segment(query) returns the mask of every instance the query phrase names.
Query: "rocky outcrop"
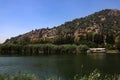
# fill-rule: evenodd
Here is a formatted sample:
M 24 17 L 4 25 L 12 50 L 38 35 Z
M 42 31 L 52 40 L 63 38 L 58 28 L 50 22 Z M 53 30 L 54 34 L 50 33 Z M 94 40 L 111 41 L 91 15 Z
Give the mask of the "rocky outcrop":
M 55 28 L 53 29 L 37 29 L 39 30 L 35 29 L 37 30 L 32 30 L 32 31 L 23 35 L 24 36 L 25 36 L 29 37 L 32 42 L 34 39 L 41 38 L 55 38 L 53 37 L 57 36 L 58 33 L 56 29 Z
M 30 43 L 31 42 L 37 39 L 44 38 L 51 38 L 49 39 L 56 37 L 58 35 L 58 31 L 54 28 L 52 29 L 39 29 L 33 30 L 29 32 L 22 35 L 20 35 L 16 37 L 10 38 L 12 39 L 7 39 L 5 43 L 13 43 L 18 42 L 24 39 L 29 39 Z

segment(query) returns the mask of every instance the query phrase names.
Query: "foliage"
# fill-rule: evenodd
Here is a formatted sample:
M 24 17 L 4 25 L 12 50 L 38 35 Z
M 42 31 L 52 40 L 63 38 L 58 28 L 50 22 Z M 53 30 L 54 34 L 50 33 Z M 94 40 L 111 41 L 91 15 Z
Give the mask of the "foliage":
M 104 39 L 103 35 L 99 34 L 95 34 L 94 38 L 94 42 L 97 44 L 103 44 L 104 43 Z
M 120 75 L 112 75 L 112 76 L 107 74 L 103 74 L 98 70 L 96 69 L 88 75 L 81 76 L 77 75 L 74 77 L 74 80 L 119 80 L 120 76 Z
M 111 47 L 115 47 L 113 45 L 117 44 L 116 43 L 115 40 L 117 36 L 120 36 L 119 32 L 120 28 L 120 11 L 118 10 L 107 9 L 103 10 L 87 16 L 83 18 L 78 18 L 71 21 L 65 22 L 65 23 L 61 25 L 50 29 L 48 28 L 44 29 L 32 30 L 32 31 L 22 35 L 20 35 L 16 37 L 12 37 L 11 39 L 7 39 L 5 42 L 5 44 L 11 43 L 14 44 L 24 45 L 29 44 L 46 44 L 51 43 L 56 45 L 71 44 L 84 45 L 88 45 L 89 47 L 93 47 L 106 46 L 106 44 L 109 44 L 113 46 Z M 87 30 L 86 35 L 87 36 L 82 36 L 76 39 L 75 36 L 75 31 L 82 29 L 86 31 Z M 89 27 L 93 27 L 91 28 L 97 27 L 99 32 L 98 33 L 94 32 L 97 30 L 96 28 L 91 31 L 89 30 L 86 29 Z M 50 36 L 47 36 L 48 35 Z M 53 38 L 50 38 L 51 37 Z
M 120 75 L 114 74 L 116 75 L 112 75 L 106 74 L 105 75 L 100 72 L 100 71 L 96 69 L 92 72 L 88 74 L 90 75 L 83 74 L 85 75 L 81 76 L 78 74 L 75 75 L 73 80 L 119 80 L 120 76 Z M 6 74 L 0 75 L 0 80 L 42 80 L 40 78 L 35 75 L 31 74 L 27 74 L 17 73 L 14 75 L 10 75 Z M 46 78 L 45 80 L 63 80 L 59 77 L 51 76 L 53 77 Z
M 78 53 L 80 53 L 85 54 L 89 48 L 88 47 L 87 45 L 79 45 L 78 48 Z
M 5 45 L 1 45 L 0 48 L 0 54 L 3 55 L 11 55 L 26 56 L 32 56 L 41 55 L 56 54 L 77 54 L 78 46 L 73 44 L 67 44 L 61 45 L 47 44 L 33 44 L 25 45 L 11 44 L 3 44 Z
M 113 47 L 111 44 L 107 44 L 106 46 L 105 44 L 105 48 L 109 50 L 114 48 Z
M 36 76 L 32 74 L 23 74 L 19 72 L 19 73 L 14 74 L 16 75 L 10 75 L 6 74 L 0 75 L 0 80 L 38 80 L 40 79 Z
M 120 38 L 116 44 L 117 49 L 120 51 Z
M 107 34 L 106 38 L 106 42 L 109 44 L 115 44 L 115 39 L 114 34 L 110 33 L 108 34 Z

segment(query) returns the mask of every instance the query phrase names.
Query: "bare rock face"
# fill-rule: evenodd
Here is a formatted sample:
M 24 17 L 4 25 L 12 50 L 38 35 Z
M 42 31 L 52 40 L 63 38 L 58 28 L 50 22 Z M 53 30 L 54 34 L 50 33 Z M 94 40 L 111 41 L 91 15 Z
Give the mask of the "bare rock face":
M 116 9 L 112 9 L 108 14 L 110 16 L 120 16 L 120 11 Z
M 58 35 L 58 31 L 54 28 L 55 29 L 39 29 L 33 30 L 25 34 L 17 36 L 18 37 L 14 37 L 10 39 L 8 39 L 4 42 L 6 43 L 11 43 L 18 42 L 24 39 L 29 40 L 31 42 L 37 39 L 44 38 L 53 38 L 57 36 Z
M 24 34 L 24 36 L 28 36 L 32 42 L 34 39 L 41 38 L 55 38 L 53 37 L 57 36 L 58 33 L 56 29 L 37 29 L 39 30 L 34 30 L 28 33 Z
M 95 34 L 99 34 L 100 32 L 100 28 L 98 26 L 94 25 L 94 26 L 83 28 L 85 29 L 80 29 L 76 30 L 74 34 L 75 38 L 76 39 L 81 37 L 82 36 L 86 37 L 88 33 L 89 34 L 90 33 Z

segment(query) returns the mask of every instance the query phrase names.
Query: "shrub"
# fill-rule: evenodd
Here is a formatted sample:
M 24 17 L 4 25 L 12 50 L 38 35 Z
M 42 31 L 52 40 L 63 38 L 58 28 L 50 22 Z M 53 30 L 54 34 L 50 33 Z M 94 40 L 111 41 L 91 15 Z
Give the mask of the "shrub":
M 78 48 L 78 53 L 83 53 L 81 54 L 86 53 L 88 52 L 86 51 L 90 48 L 86 45 L 79 45 Z

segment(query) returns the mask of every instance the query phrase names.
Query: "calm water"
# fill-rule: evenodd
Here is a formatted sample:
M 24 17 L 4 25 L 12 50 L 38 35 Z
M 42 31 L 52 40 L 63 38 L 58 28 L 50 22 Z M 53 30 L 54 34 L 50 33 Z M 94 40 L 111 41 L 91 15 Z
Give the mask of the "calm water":
M 68 55 L 52 55 L 48 56 L 32 57 L 0 57 L 0 74 L 6 73 L 13 74 L 17 71 L 21 71 L 23 73 L 29 73 L 34 74 L 44 79 L 45 78 L 47 78 L 51 76 L 61 77 L 62 79 L 69 80 L 70 77 L 72 79 L 75 74 L 84 73 L 82 74 L 90 72 L 96 68 L 97 68 L 104 73 L 114 74 L 115 73 L 120 73 L 120 55 L 115 55 L 111 54 L 113 55 L 95 55 L 82 56 Z

